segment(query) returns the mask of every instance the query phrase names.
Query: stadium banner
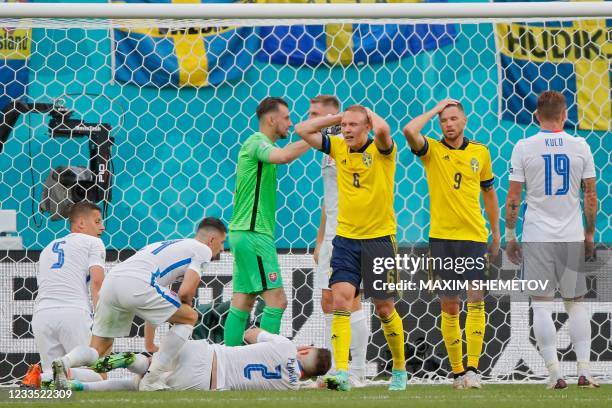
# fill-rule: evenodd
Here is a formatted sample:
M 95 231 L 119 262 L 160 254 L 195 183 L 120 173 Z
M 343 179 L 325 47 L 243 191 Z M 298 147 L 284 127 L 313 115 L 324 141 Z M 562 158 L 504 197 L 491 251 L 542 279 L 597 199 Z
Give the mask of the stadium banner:
M 239 80 L 253 63 L 255 52 L 259 49 L 260 43 L 259 37 L 253 34 L 253 28 L 245 27 L 183 27 L 173 28 L 114 29 L 115 77 L 118 81 L 132 83 L 141 86 L 164 87 L 194 87 L 215 86 L 226 82 Z M 215 3 L 234 1 L 214 0 L 125 0 L 126 3 Z
M 3 109 L 11 100 L 19 98 L 26 94 L 27 85 L 29 81 L 29 71 L 27 65 L 31 50 L 31 28 L 23 29 L 16 27 L 14 28 L 0 28 L 0 109 Z M 0 3 L 7 3 L 5 0 Z M 10 0 L 7 2 L 16 2 Z M 28 2 L 23 0 L 19 2 Z
M 382 25 L 360 24 L 328 24 L 322 25 L 261 27 L 259 31 L 262 42 L 262 50 L 258 55 L 258 60 L 279 64 L 318 66 L 324 64 L 334 65 L 338 64 L 345 65 L 355 64 L 360 65 L 388 62 L 415 55 L 421 52 L 434 50 L 453 43 L 457 32 L 454 24 L 424 24 L 404 25 L 390 24 Z M 444 2 L 448 0 L 385 0 L 381 2 L 395 3 Z M 331 3 L 373 3 L 382 1 L 370 0 L 332 0 Z M 268 0 L 269 3 L 312 3 L 312 0 Z M 327 3 L 329 0 L 314 0 L 317 3 Z
M 501 79 L 501 118 L 523 124 L 534 124 L 537 95 L 544 91 L 551 89 L 564 92 L 568 102 L 568 119 L 566 127 L 588 130 L 607 131 L 612 130 L 610 99 L 612 95 L 611 82 L 610 60 L 612 56 L 611 27 L 612 20 L 599 19 L 562 22 L 497 24 L 497 38 Z

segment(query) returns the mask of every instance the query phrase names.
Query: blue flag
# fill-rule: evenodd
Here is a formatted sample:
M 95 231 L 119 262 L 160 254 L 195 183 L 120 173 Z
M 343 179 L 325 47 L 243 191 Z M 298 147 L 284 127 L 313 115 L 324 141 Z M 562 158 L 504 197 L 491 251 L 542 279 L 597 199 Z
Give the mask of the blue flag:
M 420 24 L 404 25 L 390 24 L 382 25 L 360 24 L 328 24 L 324 25 L 262 27 L 259 31 L 262 41 L 262 50 L 257 59 L 278 64 L 304 65 L 317 66 L 321 64 L 373 64 L 393 61 L 454 43 L 456 32 L 455 26 L 451 24 Z M 290 3 L 307 3 L 309 0 L 289 0 Z M 446 0 L 426 0 L 423 2 L 446 2 Z M 412 0 L 407 2 L 419 2 L 419 0 Z M 351 1 L 340 1 L 344 3 Z
M 29 72 L 27 64 L 30 55 L 31 45 L 31 29 L 22 29 L 0 28 L 0 109 L 4 108 L 10 102 L 15 99 L 19 99 L 26 94 L 27 85 L 29 81 Z
M 134 83 L 143 86 L 164 87 L 168 86 L 177 87 L 190 86 L 197 87 L 218 85 L 228 81 L 239 80 L 253 63 L 255 54 L 259 47 L 259 41 L 252 28 L 220 27 L 184 27 L 178 28 L 117 29 L 114 31 L 116 64 L 115 77 L 118 81 Z M 130 3 L 185 3 L 185 0 L 126 0 Z M 205 3 L 212 1 L 206 0 L 195 1 Z
M 563 91 L 568 103 L 568 127 L 589 130 L 607 131 L 612 129 L 611 122 L 611 81 L 610 60 L 612 56 L 611 29 L 611 20 L 600 19 L 562 22 L 497 24 L 497 29 L 501 75 L 502 102 L 500 107 L 503 119 L 531 125 L 535 121 L 534 116 L 537 98 L 540 93 L 546 90 Z

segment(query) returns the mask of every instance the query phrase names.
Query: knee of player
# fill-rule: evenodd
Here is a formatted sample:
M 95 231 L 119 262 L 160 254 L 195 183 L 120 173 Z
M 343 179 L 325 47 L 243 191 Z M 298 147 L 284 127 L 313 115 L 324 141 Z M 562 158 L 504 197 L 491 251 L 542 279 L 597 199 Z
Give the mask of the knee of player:
M 384 302 L 374 302 L 375 306 L 375 311 L 376 315 L 380 318 L 385 318 L 389 316 L 393 313 L 395 307 L 393 302 L 386 302 L 382 301 Z
M 267 299 L 266 302 L 267 305 L 273 307 L 285 310 L 287 308 L 288 304 L 287 298 L 284 292 L 285 291 L 277 291 L 272 297 Z
M 197 322 L 198 317 L 198 313 L 194 310 L 196 309 L 191 308 L 188 315 L 189 323 L 194 326 Z
M 332 302 L 334 311 L 335 310 L 344 310 L 348 311 L 351 310 L 352 303 L 352 299 L 345 296 L 334 296 Z
M 460 303 L 459 299 L 451 298 L 447 298 L 445 299 L 441 299 L 441 310 L 446 313 L 453 315 L 455 315 L 459 314 L 460 310 Z
M 182 305 L 179 310 L 180 314 L 177 319 L 171 319 L 171 323 L 186 324 L 194 326 L 197 322 L 198 316 L 197 312 L 192 308 L 186 305 Z
M 282 298 L 284 299 L 278 299 L 275 303 L 274 305 L 270 305 L 273 307 L 284 310 L 287 308 L 288 304 L 288 302 L 286 298 Z

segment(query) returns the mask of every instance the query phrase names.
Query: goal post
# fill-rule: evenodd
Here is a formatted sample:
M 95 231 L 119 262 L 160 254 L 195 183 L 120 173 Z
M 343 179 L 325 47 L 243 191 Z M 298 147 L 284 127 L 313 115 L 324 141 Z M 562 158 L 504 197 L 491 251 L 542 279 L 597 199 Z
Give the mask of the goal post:
M 248 20 L 252 19 L 275 20 L 301 20 L 310 19 L 323 20 L 352 19 L 367 20 L 382 19 L 387 21 L 397 19 L 481 19 L 496 18 L 503 19 L 526 18 L 590 18 L 605 17 L 611 13 L 612 7 L 609 3 L 593 1 L 583 2 L 554 2 L 554 7 L 548 2 L 462 3 L 374 3 L 352 4 L 330 3 L 290 4 L 236 4 L 232 3 L 184 4 L 117 4 L 76 3 L 67 8 L 61 4 L 45 3 L 41 4 L 13 3 L 4 4 L 0 12 L 0 16 L 6 18 L 51 18 L 72 19 L 76 18 L 129 19 L 157 19 Z
M 55 172 L 72 176 L 72 189 L 57 178 L 54 185 L 99 203 L 104 210 L 107 270 L 150 242 L 190 236 L 204 215 L 219 217 L 226 223 L 231 219 L 237 157 L 241 144 L 256 130 L 255 107 L 265 96 L 280 96 L 288 102 L 293 123 L 306 119 L 310 99 L 320 94 L 335 94 L 344 107 L 358 103 L 373 109 L 388 121 L 399 152 L 394 195 L 400 253 L 418 257 L 425 253 L 429 227 L 428 192 L 423 167 L 411 152 L 400 130 L 410 120 L 448 96 L 462 101 L 468 118 L 466 136 L 489 147 L 500 205 L 506 200 L 510 154 L 517 141 L 538 131 L 533 115 L 537 94 L 549 88 L 564 92 L 569 102 L 568 131 L 586 139 L 595 157 L 600 208 L 596 228 L 597 258 L 588 264 L 588 305 L 592 321 L 592 372 L 603 381 L 612 381 L 612 353 L 610 349 L 610 312 L 612 304 L 612 229 L 607 209 L 611 208 L 609 166 L 611 119 L 610 74 L 612 2 L 558 2 L 295 4 L 169 4 L 148 3 L 100 4 L 5 3 L 0 6 L 0 200 L 0 223 L 0 385 L 13 384 L 38 357 L 30 326 L 36 292 L 36 264 L 40 251 L 52 240 L 69 232 L 58 205 L 41 208 L 44 186 Z M 314 288 L 312 253 L 319 224 L 322 194 L 321 153 L 312 151 L 278 171 L 277 249 L 288 302 L 280 333 L 302 344 L 322 344 L 323 326 L 319 294 Z M 481 369 L 486 382 L 543 381 L 546 371 L 535 344 L 529 302 L 516 291 L 500 288 L 489 291 L 486 300 L 488 319 Z M 405 327 L 408 368 L 414 381 L 446 382 L 450 369 L 439 328 L 439 304 L 432 292 L 406 290 L 397 305 Z M 226 304 L 231 295 L 232 255 L 228 251 L 209 266 L 197 295 L 201 321 L 193 336 L 218 341 Z M 373 379 L 389 374 L 391 358 L 372 305 L 364 303 L 372 336 L 368 348 L 367 376 Z M 553 309 L 558 331 L 558 351 L 563 371 L 572 376 L 576 363 L 569 339 L 566 314 L 561 301 Z M 129 337 L 115 342 L 117 351 L 143 351 L 143 323 L 136 319 Z M 519 276 L 517 268 L 504 254 L 491 265 L 494 278 L 507 282 Z M 401 272 L 405 281 L 426 281 L 426 271 Z M 430 137 L 441 137 L 439 126 L 432 120 L 422 131 Z

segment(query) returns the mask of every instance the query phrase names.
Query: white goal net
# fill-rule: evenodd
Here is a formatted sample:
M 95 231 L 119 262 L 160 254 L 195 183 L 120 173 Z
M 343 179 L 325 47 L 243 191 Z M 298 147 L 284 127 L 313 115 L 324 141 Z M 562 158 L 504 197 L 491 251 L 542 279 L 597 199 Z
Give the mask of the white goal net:
M 533 117 L 536 96 L 547 88 L 564 92 L 569 102 L 568 130 L 587 139 L 594 155 L 601 208 L 596 228 L 597 259 L 589 264 L 588 308 L 591 312 L 593 373 L 604 380 L 612 379 L 612 307 L 611 254 L 612 228 L 610 224 L 611 78 L 610 71 L 612 11 L 604 6 L 598 15 L 545 19 L 540 16 L 441 18 L 355 18 L 274 18 L 142 18 L 126 15 L 127 19 L 47 18 L 0 18 L 0 362 L 0 384 L 13 384 L 38 357 L 30 325 L 36 291 L 36 263 L 41 248 L 68 231 L 67 222 L 57 214 L 57 199 L 50 195 L 51 206 L 42 212 L 44 182 L 66 187 L 70 194 L 95 201 L 104 208 L 108 268 L 150 242 L 189 236 L 203 216 L 216 216 L 227 222 L 231 219 L 237 155 L 242 142 L 256 130 L 255 106 L 266 96 L 280 96 L 288 102 L 294 124 L 306 118 L 310 99 L 320 94 L 335 94 L 344 106 L 363 103 L 388 120 L 398 149 L 395 204 L 400 252 L 419 254 L 426 250 L 429 223 L 428 196 L 424 170 L 407 145 L 400 129 L 410 120 L 448 96 L 462 101 L 468 117 L 467 137 L 485 144 L 490 148 L 500 204 L 505 202 L 510 154 L 515 143 L 538 129 Z M 323 322 L 319 293 L 313 290 L 313 251 L 322 202 L 321 153 L 313 151 L 287 166 L 279 166 L 277 226 L 277 248 L 289 303 L 280 333 L 304 344 L 322 344 Z M 486 301 L 488 320 L 480 369 L 487 381 L 542 380 L 547 372 L 535 346 L 529 302 L 502 290 L 489 292 Z M 407 367 L 414 380 L 443 381 L 450 371 L 439 327 L 439 304 L 432 293 L 405 292 L 397 304 L 406 332 Z M 228 251 L 212 264 L 202 283 L 198 303 L 202 319 L 193 336 L 220 342 L 225 310 L 231 295 L 232 257 Z M 390 356 L 374 309 L 366 302 L 364 306 L 369 316 L 368 376 L 372 378 L 390 373 Z M 575 374 L 575 356 L 570 343 L 562 301 L 554 313 L 558 334 L 558 351 L 564 372 Z M 143 351 L 143 323 L 136 320 L 130 337 L 116 342 L 116 350 Z M 514 279 L 517 269 L 503 255 L 493 267 L 494 277 Z M 423 131 L 435 138 L 442 134 L 433 120 Z M 424 270 L 406 279 L 426 279 Z

